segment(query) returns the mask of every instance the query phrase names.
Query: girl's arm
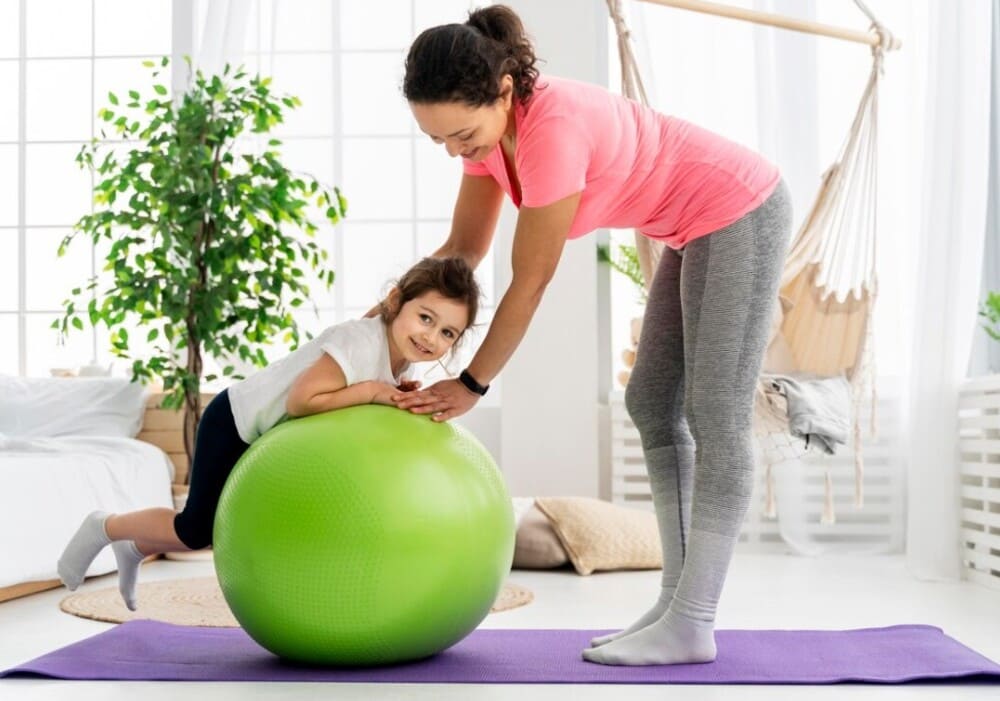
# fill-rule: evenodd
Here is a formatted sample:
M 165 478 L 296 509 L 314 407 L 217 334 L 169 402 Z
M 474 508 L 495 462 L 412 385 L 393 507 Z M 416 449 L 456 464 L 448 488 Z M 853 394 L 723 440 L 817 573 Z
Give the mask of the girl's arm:
M 293 417 L 300 417 L 361 404 L 378 403 L 391 404 L 390 396 L 400 393 L 396 388 L 381 382 L 365 381 L 348 385 L 343 371 L 337 362 L 324 352 L 319 359 L 296 379 L 286 400 L 286 412 Z

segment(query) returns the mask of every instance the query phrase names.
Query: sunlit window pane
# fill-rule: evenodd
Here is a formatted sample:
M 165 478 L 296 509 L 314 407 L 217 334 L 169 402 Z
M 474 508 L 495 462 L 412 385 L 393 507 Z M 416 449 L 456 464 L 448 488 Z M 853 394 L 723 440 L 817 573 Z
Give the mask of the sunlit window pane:
M 19 281 L 18 268 L 19 250 L 17 229 L 0 229 L 0 277 L 0 312 L 16 311 L 18 307 L 18 285 Z M 0 345 L 6 344 L 3 340 Z
M 444 244 L 450 229 L 450 219 L 437 222 L 420 222 L 417 226 L 417 258 L 430 255 Z M 495 264 L 494 249 L 492 246 L 475 271 L 475 275 L 483 293 L 482 305 L 491 306 L 496 305 L 495 277 L 494 268 Z
M 17 57 L 19 52 L 19 0 L 0 0 L 0 58 Z
M 0 61 L 0 95 L 4 96 L 5 106 L 0 111 L 0 141 L 16 141 L 18 137 L 18 119 L 19 115 L 18 92 L 18 63 L 14 61 Z M 0 45 L 2 45 L 2 38 L 0 38 Z
M 467 20 L 469 10 L 474 7 L 482 6 L 490 3 L 485 3 L 468 0 L 436 0 L 432 2 L 414 2 L 415 8 L 414 25 L 418 33 L 432 26 L 451 23 L 462 23 Z
M 373 219 L 410 219 L 413 213 L 412 204 L 411 139 L 344 139 L 343 148 L 344 168 L 342 185 L 350 203 L 349 214 L 352 220 Z
M 93 357 L 93 333 L 88 325 L 84 330 L 71 329 L 65 338 L 61 339 L 57 331 L 51 328 L 51 323 L 60 316 L 56 314 L 27 314 L 25 338 L 26 346 L 27 374 L 31 376 L 47 376 L 54 370 L 65 369 L 74 371 L 83 365 L 89 364 Z
M 278 95 L 292 95 L 301 99 L 302 105 L 294 110 L 285 108 L 284 123 L 273 130 L 275 134 L 293 136 L 331 134 L 333 130 L 332 84 L 333 80 L 332 63 L 328 57 L 312 55 L 279 55 L 274 57 L 272 73 L 273 81 L 271 88 Z
M 85 237 L 77 236 L 61 258 L 57 255 L 59 244 L 70 230 L 61 228 L 32 228 L 27 230 L 25 247 L 26 263 L 26 308 L 30 311 L 59 311 L 73 288 L 85 288 L 92 271 L 92 245 Z
M 0 145 L 0 226 L 15 226 L 18 222 L 18 201 L 20 186 L 17 170 L 17 145 Z
M 451 218 L 462 175 L 462 166 L 459 158 L 450 158 L 443 145 L 436 144 L 426 137 L 418 137 L 415 150 L 416 166 L 416 179 L 415 183 L 417 203 L 417 218 Z
M 26 224 L 31 225 L 58 225 L 73 224 L 83 215 L 90 211 L 91 196 L 90 173 L 76 165 L 75 158 L 80 148 L 79 144 L 30 144 L 26 145 Z
M 91 88 L 91 60 L 60 60 L 28 61 L 26 68 L 26 136 L 29 141 L 46 140 L 85 140 L 91 137 Z
M 294 173 L 308 175 L 315 178 L 320 182 L 328 186 L 336 185 L 333 178 L 334 154 L 334 147 L 333 140 L 329 138 L 320 138 L 316 139 L 283 139 L 281 145 L 277 147 L 283 164 Z
M 412 225 L 408 224 L 365 224 L 349 222 L 341 226 L 339 232 L 342 237 L 345 262 L 337 272 L 337 278 L 346 306 L 369 309 L 387 292 L 391 285 L 414 261 Z
M 406 49 L 412 39 L 409 2 L 397 2 L 390 4 L 376 2 L 342 2 L 339 29 L 342 48 L 349 50 L 354 49 Z M 435 3 L 414 3 L 418 4 L 437 4 Z
M 24 3 L 26 10 L 26 48 L 28 57 L 85 56 L 90 56 L 92 47 L 91 2 L 76 0 L 30 0 Z
M 17 317 L 13 314 L 0 314 L 0 351 L 0 373 L 12 375 L 17 375 L 19 371 L 18 366 L 18 359 L 19 339 Z
M 281 52 L 296 51 L 328 51 L 332 49 L 334 25 L 332 14 L 334 4 L 328 0 L 260 0 L 260 23 L 262 27 L 267 27 L 269 31 L 260 33 L 261 50 Z M 369 3 L 347 2 L 340 6 L 365 5 Z M 384 7 L 380 11 L 383 17 L 387 14 Z
M 403 53 L 344 54 L 342 61 L 342 90 L 344 125 L 343 130 L 346 135 L 360 135 L 383 134 L 405 135 L 410 133 L 413 119 L 401 91 L 403 72 Z
M 94 53 L 99 56 L 116 55 L 169 55 L 171 51 L 171 25 L 172 21 L 171 0 L 94 0 L 95 16 L 95 40 Z

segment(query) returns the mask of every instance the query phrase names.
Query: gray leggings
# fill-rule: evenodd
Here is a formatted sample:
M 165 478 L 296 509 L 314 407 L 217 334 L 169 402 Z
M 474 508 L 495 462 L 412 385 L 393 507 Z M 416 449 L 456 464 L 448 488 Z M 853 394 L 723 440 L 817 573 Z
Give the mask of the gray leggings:
M 752 492 L 754 468 L 752 426 L 754 393 L 768 338 L 770 322 L 791 231 L 791 205 L 787 188 L 783 180 L 764 203 L 731 225 L 689 243 L 682 251 L 665 250 L 651 286 L 634 368 L 625 395 L 627 408 L 641 435 L 644 453 L 671 446 L 695 448 L 693 514 L 682 513 L 691 502 L 691 486 L 677 480 L 679 516 L 682 533 L 690 528 L 731 536 L 737 535 Z

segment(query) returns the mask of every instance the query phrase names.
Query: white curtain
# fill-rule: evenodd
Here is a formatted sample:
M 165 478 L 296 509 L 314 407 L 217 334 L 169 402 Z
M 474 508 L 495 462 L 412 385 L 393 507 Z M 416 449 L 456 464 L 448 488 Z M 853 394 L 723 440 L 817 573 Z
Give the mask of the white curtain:
M 1000 291 L 1000 0 L 993 0 L 990 95 L 991 99 L 990 118 L 989 175 L 986 238 L 984 245 L 983 276 L 980 299 L 985 300 L 988 293 Z M 977 329 L 974 338 L 973 356 L 970 363 L 969 376 L 975 376 L 1000 372 L 1000 345 L 982 329 Z
M 205 0 L 198 4 L 199 16 L 203 18 L 200 30 L 196 53 L 193 57 L 194 66 L 201 69 L 206 76 L 221 73 L 227 63 L 237 67 L 243 60 L 247 29 L 254 4 L 252 0 Z
M 989 126 L 989 85 L 991 6 L 986 2 L 931 3 L 926 70 L 926 126 L 919 201 L 922 217 L 913 235 L 918 257 L 918 272 L 913 291 L 914 332 L 910 383 L 910 443 L 908 497 L 907 561 L 911 572 L 920 579 L 956 578 L 960 573 L 957 429 L 957 389 L 966 374 L 976 321 L 987 205 Z

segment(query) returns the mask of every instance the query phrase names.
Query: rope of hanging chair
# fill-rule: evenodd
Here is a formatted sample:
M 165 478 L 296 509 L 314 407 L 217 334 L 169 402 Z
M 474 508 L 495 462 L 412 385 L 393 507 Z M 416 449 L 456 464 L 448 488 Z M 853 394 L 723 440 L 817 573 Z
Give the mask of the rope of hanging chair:
M 622 92 L 625 97 L 635 100 L 649 107 L 649 102 L 635 56 L 632 48 L 631 33 L 625 22 L 621 0 L 606 0 L 615 28 L 620 59 L 622 82 Z M 648 292 L 663 250 L 664 244 L 644 236 L 637 230 L 634 235 L 636 251 L 645 285 Z

